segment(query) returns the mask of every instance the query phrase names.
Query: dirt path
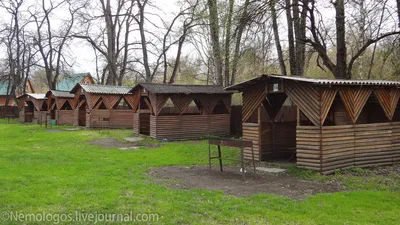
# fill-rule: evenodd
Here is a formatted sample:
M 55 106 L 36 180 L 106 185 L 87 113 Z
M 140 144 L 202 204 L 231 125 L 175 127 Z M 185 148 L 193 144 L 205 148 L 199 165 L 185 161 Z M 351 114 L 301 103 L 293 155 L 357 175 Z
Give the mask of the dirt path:
M 162 146 L 160 145 L 150 145 L 139 141 L 135 142 L 121 142 L 113 138 L 105 138 L 103 139 L 99 139 L 91 141 L 88 143 L 90 144 L 98 146 L 105 148 L 131 148 L 132 150 L 136 149 L 132 147 L 134 147 L 145 146 L 149 148 L 156 148 Z
M 213 167 L 211 173 L 207 166 L 194 166 L 190 167 L 174 166 L 169 167 L 164 167 L 152 168 L 149 172 L 150 175 L 156 178 L 155 182 L 175 189 L 180 189 L 201 188 L 211 190 L 221 190 L 228 194 L 242 197 L 246 197 L 255 194 L 265 193 L 274 194 L 290 198 L 299 200 L 318 193 L 331 193 L 341 191 L 342 187 L 337 183 L 327 184 L 302 180 L 286 174 L 257 173 L 257 180 L 254 180 L 252 174 L 248 174 L 246 181 L 244 181 L 238 167 L 224 167 L 224 172 L 221 173 L 217 168 Z

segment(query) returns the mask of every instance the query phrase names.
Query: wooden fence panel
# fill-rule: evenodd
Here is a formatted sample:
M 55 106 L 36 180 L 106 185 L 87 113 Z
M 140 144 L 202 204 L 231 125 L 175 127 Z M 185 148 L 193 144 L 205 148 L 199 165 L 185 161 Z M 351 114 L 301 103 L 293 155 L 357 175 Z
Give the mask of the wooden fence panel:
M 11 117 L 17 118 L 19 115 L 19 110 L 18 106 L 0 106 L 0 118 Z
M 132 128 L 133 124 L 133 110 L 119 110 L 113 109 L 115 110 L 111 110 L 110 115 L 110 128 Z
M 56 118 L 57 121 L 57 125 L 73 125 L 74 123 L 74 118 L 75 110 L 57 110 L 56 113 L 57 113 Z
M 195 139 L 211 135 L 222 136 L 229 135 L 230 131 L 230 114 L 213 114 L 211 115 L 185 115 L 163 116 L 151 116 L 150 122 L 151 132 L 152 137 L 159 139 L 164 139 L 164 138 L 173 140 L 182 139 Z M 154 133 L 154 128 L 156 130 Z
M 302 168 L 310 169 L 318 171 L 321 171 L 321 132 L 319 127 L 311 126 L 297 126 L 296 131 L 296 149 L 297 165 Z
M 261 159 L 260 151 L 259 130 L 259 124 L 255 123 L 243 123 L 243 140 L 253 141 L 253 146 L 254 156 L 256 161 L 260 161 Z M 252 157 L 251 148 L 244 148 L 244 153 L 245 159 L 252 159 Z
M 323 126 L 320 132 L 318 127 L 313 127 L 297 126 L 297 165 L 301 167 L 316 170 L 326 174 L 333 173 L 335 169 L 340 169 L 356 167 L 365 167 L 385 165 L 389 165 L 400 162 L 400 122 L 393 122 L 391 123 L 357 124 L 355 125 Z
M 86 114 L 87 119 L 86 126 L 91 128 L 110 127 L 110 110 L 98 109 L 94 109 L 90 110 L 90 115 Z

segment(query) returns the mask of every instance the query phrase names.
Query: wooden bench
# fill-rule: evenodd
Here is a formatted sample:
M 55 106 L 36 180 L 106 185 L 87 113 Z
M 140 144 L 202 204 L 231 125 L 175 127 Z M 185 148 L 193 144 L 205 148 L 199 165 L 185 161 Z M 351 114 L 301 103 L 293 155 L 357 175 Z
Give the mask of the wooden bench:
M 244 152 L 244 148 L 247 147 L 251 148 L 252 158 L 251 163 L 252 161 L 253 170 L 254 174 L 254 178 L 256 178 L 256 174 L 255 161 L 254 154 L 253 145 L 252 141 L 235 140 L 225 139 L 210 139 L 208 140 L 209 148 L 209 168 L 211 172 L 211 160 L 214 159 L 219 159 L 220 169 L 221 173 L 223 170 L 222 160 L 226 160 L 240 162 L 241 166 L 241 170 L 243 177 L 244 181 L 245 179 L 245 165 Z M 221 152 L 221 146 L 223 146 L 239 148 L 241 152 L 240 153 L 240 159 L 223 158 Z M 217 145 L 218 147 L 218 156 L 212 156 L 211 153 L 211 145 Z

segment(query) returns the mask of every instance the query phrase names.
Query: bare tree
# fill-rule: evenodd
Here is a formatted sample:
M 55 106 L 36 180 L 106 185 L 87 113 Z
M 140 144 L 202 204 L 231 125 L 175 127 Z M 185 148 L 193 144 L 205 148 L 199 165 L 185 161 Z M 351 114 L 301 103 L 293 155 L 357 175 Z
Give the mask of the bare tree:
M 170 79 L 168 83 L 171 84 L 175 82 L 175 79 L 178 73 L 178 69 L 180 68 L 181 57 L 183 45 L 184 44 L 190 30 L 197 25 L 195 17 L 195 12 L 200 1 L 196 0 L 195 3 L 188 8 L 189 12 L 188 11 L 189 17 L 185 18 L 183 22 L 182 33 L 178 40 L 178 48 L 176 54 L 175 61 Z M 164 76 L 164 82 L 166 75 L 167 69 L 165 67 Z M 185 14 L 186 9 L 185 11 L 180 11 Z
M 94 49 L 96 57 L 96 62 L 98 63 L 98 58 L 97 51 L 107 61 L 102 69 L 102 74 L 100 79 L 101 83 L 105 83 L 111 85 L 122 85 L 123 80 L 128 68 L 129 60 L 129 56 L 132 44 L 130 38 L 132 31 L 131 26 L 133 26 L 134 18 L 133 14 L 134 1 L 118 0 L 117 5 L 113 8 L 110 0 L 100 0 L 101 9 L 99 10 L 101 14 L 100 16 L 91 15 L 90 12 L 87 12 L 87 18 L 82 22 L 85 26 L 85 31 L 73 34 L 73 37 L 86 40 Z M 104 21 L 105 27 L 100 29 L 100 32 L 91 32 L 91 25 L 101 22 L 96 19 L 100 19 Z M 79 33 L 85 33 L 83 35 Z
M 316 14 L 315 0 L 310 0 L 311 5 L 308 9 L 310 26 L 309 27 L 311 37 L 303 40 L 312 46 L 322 60 L 325 67 L 338 79 L 352 79 L 352 72 L 355 61 L 366 51 L 369 46 L 387 37 L 400 34 L 400 31 L 394 30 L 380 35 L 374 38 L 370 38 L 363 43 L 347 61 L 347 51 L 345 22 L 345 5 L 344 0 L 338 0 L 332 3 L 335 9 L 336 15 L 335 26 L 336 24 L 336 64 L 333 62 L 328 53 L 328 47 L 322 35 L 322 31 L 318 28 L 315 14 Z
M 45 69 L 49 89 L 55 89 L 59 77 L 62 70 L 66 70 L 66 68 L 71 67 L 64 53 L 70 39 L 70 35 L 75 24 L 78 11 L 85 7 L 86 3 L 75 2 L 71 0 L 66 0 L 57 2 L 42 0 L 40 3 L 40 7 L 35 9 L 30 8 L 29 11 L 31 17 L 34 22 L 36 35 L 33 36 L 35 48 L 38 50 L 41 57 L 41 63 L 36 65 Z M 65 4 L 69 14 L 69 18 L 62 21 L 62 25 L 56 30 L 56 25 L 53 25 L 53 20 L 54 12 Z
M 4 9 L 11 17 L 11 20 L 7 23 L 3 24 L 4 28 L 0 33 L 5 36 L 0 36 L 0 44 L 2 44 L 6 47 L 7 57 L 6 69 L 9 71 L 3 75 L 2 82 L 7 81 L 7 93 L 9 93 L 6 99 L 6 105 L 8 105 L 10 100 L 17 97 L 17 94 L 21 94 L 25 93 L 27 80 L 30 74 L 31 68 L 33 64 L 35 53 L 33 49 L 28 36 L 25 30 L 30 21 L 23 19 L 21 13 L 21 9 L 24 2 L 23 0 L 10 0 L 0 2 L 0 8 Z
M 163 38 L 163 44 L 162 51 L 164 68 L 163 75 L 163 83 L 167 83 L 167 79 L 168 69 L 170 65 L 167 58 L 167 54 L 169 50 L 173 45 L 178 44 L 177 49 L 176 56 L 174 60 L 173 70 L 170 78 L 168 83 L 174 83 L 177 75 L 180 64 L 180 60 L 182 52 L 183 44 L 184 44 L 188 34 L 193 27 L 197 25 L 195 22 L 196 21 L 195 16 L 195 12 L 199 3 L 199 0 L 192 3 L 191 1 L 185 1 L 186 4 L 180 9 L 179 13 L 175 16 L 170 24 L 166 26 L 167 28 Z M 182 25 L 180 31 L 173 31 L 176 22 L 181 19 L 183 20 Z M 176 40 L 172 40 L 172 33 L 178 34 L 178 38 Z

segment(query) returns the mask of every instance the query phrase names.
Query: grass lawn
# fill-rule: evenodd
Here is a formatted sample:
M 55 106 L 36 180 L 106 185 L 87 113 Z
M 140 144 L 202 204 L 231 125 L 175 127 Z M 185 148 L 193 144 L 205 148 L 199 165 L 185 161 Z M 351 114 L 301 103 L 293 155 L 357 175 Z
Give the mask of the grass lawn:
M 329 177 L 324 177 L 307 171 L 291 168 L 289 172 L 306 179 L 328 181 L 332 179 L 341 180 L 350 191 L 328 194 L 322 194 L 311 196 L 304 200 L 299 201 L 268 194 L 261 194 L 243 198 L 225 195 L 220 191 L 210 191 L 198 189 L 184 190 L 174 190 L 154 183 L 146 173 L 149 168 L 170 165 L 199 165 L 208 163 L 207 145 L 205 141 L 170 142 L 158 148 L 151 149 L 144 147 L 134 151 L 123 151 L 116 149 L 107 149 L 87 144 L 88 141 L 112 136 L 119 139 L 132 135 L 130 130 L 96 131 L 86 130 L 54 133 L 44 132 L 45 128 L 35 125 L 6 124 L 2 123 L 0 129 L 0 213 L 10 211 L 28 213 L 73 213 L 77 211 L 83 213 L 143 213 L 159 214 L 159 221 L 152 224 L 400 224 L 400 180 L 399 176 L 387 177 L 373 177 L 369 178 L 349 176 L 341 174 Z M 0 224 L 21 224 L 21 222 L 0 220 Z M 28 224 L 37 224 L 37 222 L 24 222 Z M 93 224 L 93 222 L 80 222 L 84 224 Z M 231 155 L 236 153 L 231 149 Z

